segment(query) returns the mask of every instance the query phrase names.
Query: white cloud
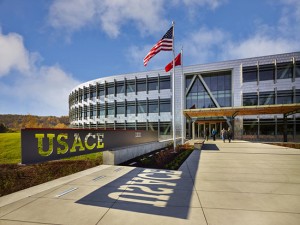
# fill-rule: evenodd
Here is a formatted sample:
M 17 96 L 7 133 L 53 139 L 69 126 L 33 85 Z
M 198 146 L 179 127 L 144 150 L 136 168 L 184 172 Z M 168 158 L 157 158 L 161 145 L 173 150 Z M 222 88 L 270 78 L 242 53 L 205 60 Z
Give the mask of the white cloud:
M 188 6 L 206 6 L 206 4 L 209 8 L 214 9 L 218 7 L 225 2 L 227 1 L 225 0 L 182 0 L 183 3 Z
M 30 67 L 30 55 L 23 45 L 23 37 L 15 33 L 10 33 L 7 35 L 3 35 L 0 29 L 0 77 L 5 75 L 9 73 L 10 71 L 15 70 L 20 71 L 18 72 L 26 73 L 29 71 Z
M 79 0 L 73 1 L 64 0 L 60 1 L 54 1 L 50 8 L 49 15 L 49 22 L 52 27 L 57 28 L 67 29 L 71 31 L 75 31 L 81 28 L 89 22 L 91 22 L 96 12 L 96 8 L 93 0 Z
M 290 52 L 292 51 L 296 51 L 295 47 L 297 46 L 297 42 L 290 40 L 282 38 L 274 38 L 257 34 L 257 35 L 250 38 L 242 41 L 239 43 L 235 43 L 231 41 L 226 44 L 226 48 L 223 49 L 223 59 L 232 59 L 252 57 L 259 56 Z
M 102 30 L 110 37 L 116 37 L 120 34 L 122 25 L 129 23 L 133 23 L 142 34 L 155 33 L 161 30 L 168 22 L 163 18 L 164 10 L 164 6 L 163 8 L 164 1 L 158 0 L 138 1 L 140 0 L 76 0 L 72 1 L 66 0 L 55 0 L 50 8 L 49 15 L 49 24 L 55 28 L 66 29 L 70 32 L 73 32 L 89 25 L 98 26 L 100 25 Z M 156 24 L 162 24 L 159 26 Z
M 37 66 L 35 62 L 37 53 L 32 53 L 25 48 L 22 36 L 16 33 L 11 33 L 7 35 L 0 34 L 0 74 L 3 78 L 0 77 L 0 113 L 20 113 L 24 114 L 28 113 L 38 115 L 68 115 L 68 96 L 72 88 L 73 88 L 80 83 L 72 77 L 72 75 L 65 72 L 57 65 L 51 66 Z M 4 79 L 4 75 L 9 76 L 9 79 Z M 15 70 L 15 73 L 11 74 L 11 70 Z

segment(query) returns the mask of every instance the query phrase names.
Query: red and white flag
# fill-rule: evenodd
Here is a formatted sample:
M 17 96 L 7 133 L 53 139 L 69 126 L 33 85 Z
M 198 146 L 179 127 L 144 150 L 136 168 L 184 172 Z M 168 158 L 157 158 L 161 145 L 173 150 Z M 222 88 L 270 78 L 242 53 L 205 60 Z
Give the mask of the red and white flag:
M 181 65 L 181 53 L 180 53 L 175 57 L 174 61 L 175 59 L 175 66 Z M 167 72 L 170 71 L 173 67 L 173 61 L 172 61 L 165 67 L 165 71 Z
M 147 66 L 147 64 L 151 58 L 155 56 L 155 55 L 161 51 L 172 51 L 173 49 L 173 25 L 160 40 L 154 45 L 146 56 L 145 55 L 144 62 L 144 66 Z

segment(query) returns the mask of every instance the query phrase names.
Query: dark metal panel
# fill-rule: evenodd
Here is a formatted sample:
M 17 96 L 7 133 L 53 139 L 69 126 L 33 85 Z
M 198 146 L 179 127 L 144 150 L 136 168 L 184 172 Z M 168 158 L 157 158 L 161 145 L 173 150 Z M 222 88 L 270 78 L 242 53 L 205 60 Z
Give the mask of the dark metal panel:
M 104 151 L 105 150 L 114 150 L 118 148 L 139 144 L 150 142 L 158 141 L 158 137 L 157 132 L 140 130 L 136 131 L 114 130 L 83 129 L 40 129 L 30 128 L 21 130 L 21 142 L 22 164 L 29 164 L 54 160 L 75 156 Z

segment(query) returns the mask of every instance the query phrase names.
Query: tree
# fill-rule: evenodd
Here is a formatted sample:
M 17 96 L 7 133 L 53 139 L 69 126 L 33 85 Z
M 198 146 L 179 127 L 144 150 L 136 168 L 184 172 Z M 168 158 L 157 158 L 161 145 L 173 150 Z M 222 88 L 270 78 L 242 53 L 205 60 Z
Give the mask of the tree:
M 0 133 L 4 133 L 8 131 L 8 129 L 2 122 L 0 125 Z
M 30 115 L 26 115 L 23 119 L 22 123 L 22 127 L 29 128 L 38 128 L 40 127 L 38 123 L 37 117 L 35 116 Z

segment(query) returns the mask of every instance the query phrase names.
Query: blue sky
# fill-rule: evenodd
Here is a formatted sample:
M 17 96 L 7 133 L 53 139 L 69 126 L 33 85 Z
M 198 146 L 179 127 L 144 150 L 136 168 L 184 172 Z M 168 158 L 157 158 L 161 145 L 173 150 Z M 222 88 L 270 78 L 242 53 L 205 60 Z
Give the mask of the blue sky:
M 149 0 L 145 1 L 135 0 L 0 0 L 0 114 L 17 114 L 50 115 L 62 116 L 68 114 L 68 95 L 75 86 L 83 82 L 102 77 L 120 74 L 161 69 L 172 60 L 171 52 L 161 52 L 150 60 L 147 67 L 143 67 L 143 59 L 150 49 L 165 33 L 171 25 L 171 21 L 175 21 L 175 48 L 177 52 L 183 47 L 184 52 L 183 65 L 189 65 L 281 53 L 300 51 L 300 0 L 294 0 Z

